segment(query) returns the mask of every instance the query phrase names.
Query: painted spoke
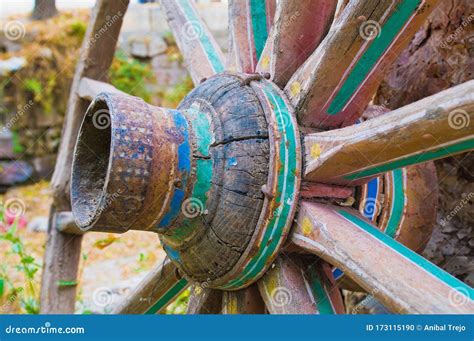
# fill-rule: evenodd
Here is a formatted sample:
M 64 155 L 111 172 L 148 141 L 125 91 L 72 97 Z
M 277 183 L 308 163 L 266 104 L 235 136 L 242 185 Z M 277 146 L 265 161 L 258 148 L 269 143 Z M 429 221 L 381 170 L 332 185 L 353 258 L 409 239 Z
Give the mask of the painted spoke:
M 369 178 L 391 170 L 444 157 L 474 149 L 474 81 L 470 81 L 406 106 L 384 115 L 354 126 L 326 132 L 307 135 L 305 139 L 306 148 L 305 179 L 318 182 L 342 184 L 357 184 L 366 182 Z
M 222 304 L 222 291 L 206 288 L 202 288 L 194 284 L 191 288 L 191 293 L 188 304 L 187 310 L 186 314 L 216 314 L 220 313 Z
M 262 278 L 258 283 L 259 290 L 266 305 L 268 310 L 272 314 L 328 314 L 343 313 L 343 304 L 339 289 L 332 283 L 323 270 L 319 261 L 315 264 L 308 266 L 296 257 L 287 256 L 283 254 L 275 261 L 274 265 Z
M 285 89 L 297 111 L 300 124 L 324 128 L 333 128 L 352 124 L 361 115 L 381 80 L 385 71 L 393 62 L 434 8 L 438 0 L 355 0 L 349 2 L 333 24 L 326 37 L 316 50 L 291 78 Z
M 192 78 L 195 85 L 199 84 L 202 79 L 210 77 L 220 72 L 224 71 L 224 58 L 220 49 L 204 23 L 200 18 L 193 1 L 185 0 L 164 0 L 160 2 L 164 8 L 169 25 L 180 50 L 186 62 L 186 66 Z
M 345 209 L 335 206 L 316 203 L 302 202 L 298 218 L 291 238 L 292 242 L 306 251 L 317 255 L 340 268 L 356 282 L 387 307 L 396 313 L 471 313 L 474 309 L 474 290 L 401 244 L 386 235 L 352 209 Z
M 293 74 L 306 60 L 313 52 L 327 33 L 333 19 L 337 3 L 333 0 L 281 0 L 277 8 L 274 22 L 264 49 L 260 58 L 257 68 L 258 72 L 269 72 L 272 80 L 279 86 L 283 88 Z
M 224 291 L 222 301 L 223 306 L 222 311 L 223 314 L 265 314 L 265 306 L 261 296 L 256 285 L 252 285 L 247 288 L 235 291 Z
M 248 73 L 254 73 L 259 59 L 267 40 L 268 34 L 272 25 L 275 12 L 276 0 L 229 0 L 229 49 L 228 68 L 233 71 Z
M 114 314 L 153 314 L 162 312 L 166 307 L 170 303 L 182 292 L 189 286 L 189 282 L 185 278 L 181 277 L 176 266 L 167 259 L 164 263 L 153 268 L 132 293 L 131 293 L 111 311 Z

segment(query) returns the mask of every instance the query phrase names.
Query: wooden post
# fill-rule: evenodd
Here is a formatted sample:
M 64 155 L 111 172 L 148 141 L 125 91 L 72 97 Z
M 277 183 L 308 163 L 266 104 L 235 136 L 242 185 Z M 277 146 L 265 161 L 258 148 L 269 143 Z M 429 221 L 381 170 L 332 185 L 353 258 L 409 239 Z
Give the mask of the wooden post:
M 53 313 L 73 313 L 76 293 L 76 287 L 72 286 L 65 288 L 58 285 L 59 280 L 76 281 L 81 247 L 82 235 L 71 235 L 57 231 L 54 215 L 56 211 L 70 211 L 69 192 L 69 179 L 71 172 L 72 153 L 81 121 L 88 105 L 88 101 L 80 98 L 78 94 L 81 78 L 86 77 L 97 80 L 106 80 L 108 70 L 113 58 L 118 37 L 122 23 L 129 1 L 125 0 L 114 1 L 108 0 L 98 0 L 92 12 L 88 28 L 83 42 L 70 93 L 67 111 L 63 127 L 61 141 L 54 173 L 51 182 L 53 193 L 53 205 L 51 209 L 48 230 L 48 240 L 46 246 L 42 279 L 40 305 L 40 312 L 44 314 Z
M 305 137 L 306 153 L 304 180 L 340 184 L 360 184 L 377 175 L 391 170 L 468 151 L 474 148 L 474 81 L 467 82 L 365 122 L 357 125 L 327 132 L 311 134 Z

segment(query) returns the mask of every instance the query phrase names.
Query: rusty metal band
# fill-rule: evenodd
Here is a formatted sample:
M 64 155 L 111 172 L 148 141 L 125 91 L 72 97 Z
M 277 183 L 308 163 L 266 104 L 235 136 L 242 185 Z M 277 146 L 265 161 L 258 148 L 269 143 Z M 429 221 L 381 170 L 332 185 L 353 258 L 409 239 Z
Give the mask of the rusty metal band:
M 271 193 L 266 195 L 255 233 L 241 259 L 228 274 L 213 283 L 213 286 L 227 290 L 234 290 L 245 287 L 254 282 L 261 277 L 274 260 L 289 232 L 296 209 L 296 203 L 298 199 L 301 169 L 301 150 L 299 133 L 293 111 L 278 88 L 270 82 L 264 80 L 257 82 L 252 82 L 251 85 L 257 95 L 264 110 L 269 128 L 270 146 L 270 169 L 266 192 Z

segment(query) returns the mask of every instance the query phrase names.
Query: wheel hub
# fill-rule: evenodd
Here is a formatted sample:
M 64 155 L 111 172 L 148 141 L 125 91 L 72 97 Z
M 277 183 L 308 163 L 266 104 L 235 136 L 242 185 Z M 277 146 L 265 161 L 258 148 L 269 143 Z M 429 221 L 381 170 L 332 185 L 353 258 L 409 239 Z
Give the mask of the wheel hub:
M 168 255 L 189 278 L 206 286 L 231 290 L 247 286 L 260 277 L 275 258 L 288 233 L 296 209 L 301 165 L 299 134 L 292 110 L 281 91 L 275 85 L 258 75 L 250 75 L 223 73 L 204 81 L 187 96 L 176 110 L 153 107 L 134 97 L 108 94 L 101 94 L 89 107 L 82 125 L 75 151 L 71 184 L 72 207 L 79 227 L 103 231 L 124 232 L 130 229 L 153 231 L 158 233 Z

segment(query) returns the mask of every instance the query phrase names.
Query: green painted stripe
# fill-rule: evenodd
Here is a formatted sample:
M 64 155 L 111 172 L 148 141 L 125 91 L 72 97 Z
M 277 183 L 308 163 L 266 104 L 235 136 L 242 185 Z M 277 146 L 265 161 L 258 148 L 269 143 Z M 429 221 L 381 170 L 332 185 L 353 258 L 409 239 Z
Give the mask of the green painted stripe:
M 400 225 L 404 210 L 405 204 L 404 181 L 404 169 L 398 169 L 391 172 L 392 180 L 392 193 L 393 191 L 392 203 L 389 221 L 385 230 L 385 234 L 393 238 L 397 230 Z
M 344 176 L 345 179 L 354 180 L 379 174 L 380 173 L 387 172 L 398 168 L 402 168 L 411 165 L 449 156 L 453 154 L 474 149 L 474 139 L 470 139 L 461 142 L 450 145 L 451 146 L 442 147 L 432 151 L 423 152 L 422 154 L 415 154 L 386 164 L 374 166 L 352 174 Z
M 297 154 L 297 137 L 295 134 L 296 130 L 291 119 L 289 119 L 290 112 L 284 101 L 274 89 L 268 84 L 263 84 L 263 90 L 274 111 L 275 115 L 282 138 L 277 141 L 279 144 L 279 162 L 281 165 L 278 170 L 277 179 L 277 196 L 273 199 L 277 202 L 277 207 L 274 211 L 265 227 L 265 231 L 259 248 L 252 258 L 248 261 L 241 274 L 222 287 L 223 289 L 238 288 L 252 281 L 260 275 L 265 268 L 271 256 L 275 252 L 282 242 L 282 236 L 289 221 L 293 203 L 297 180 L 296 174 L 298 169 Z
M 206 33 L 207 32 L 203 26 L 203 24 L 195 10 L 192 5 L 192 2 L 188 0 L 179 0 L 179 5 L 182 9 L 188 23 L 190 23 L 194 26 L 197 33 L 198 39 L 202 47 L 202 48 L 215 72 L 216 73 L 223 72 L 225 69 L 223 62 L 212 44 L 211 39 Z
M 331 103 L 327 111 L 328 115 L 336 115 L 342 110 L 356 91 L 362 84 L 376 65 L 378 61 L 383 54 L 389 47 L 411 17 L 412 17 L 422 0 L 405 0 L 399 4 L 393 13 L 379 31 L 380 35 L 374 39 L 365 52 L 358 61 L 341 87 L 341 88 Z
M 316 302 L 317 308 L 320 314 L 336 314 L 331 303 L 331 299 L 327 294 L 316 270 L 312 266 L 308 272 L 309 277 L 310 281 L 310 285 Z
M 447 285 L 472 300 L 474 299 L 474 290 L 464 283 L 452 276 L 424 258 L 388 236 L 362 219 L 344 210 L 340 209 L 336 211 L 340 215 L 353 224 L 369 234 L 402 256 L 409 260 Z
M 185 278 L 182 278 L 173 286 L 160 297 L 153 306 L 149 308 L 150 309 L 145 312 L 145 314 L 155 314 L 165 307 L 190 284 L 189 283 Z
M 210 119 L 208 115 L 195 109 L 188 109 L 183 112 L 187 117 L 193 131 L 197 145 L 197 150 L 202 156 L 209 157 L 210 155 L 210 145 L 212 144 L 213 140 L 210 123 Z M 203 211 L 205 211 L 208 198 L 208 193 L 211 188 L 211 183 L 213 171 L 213 164 L 211 159 L 195 159 L 196 163 L 196 180 L 190 197 L 202 204 Z M 199 215 L 196 217 L 183 219 L 183 222 L 178 226 L 171 230 L 169 235 L 178 239 L 183 240 L 190 234 L 196 230 L 194 225 L 203 223 Z
M 258 61 L 264 48 L 268 35 L 267 25 L 267 21 L 266 4 L 265 0 L 250 0 L 250 5 L 251 17 L 253 33 L 254 44 L 256 53 L 256 60 Z

